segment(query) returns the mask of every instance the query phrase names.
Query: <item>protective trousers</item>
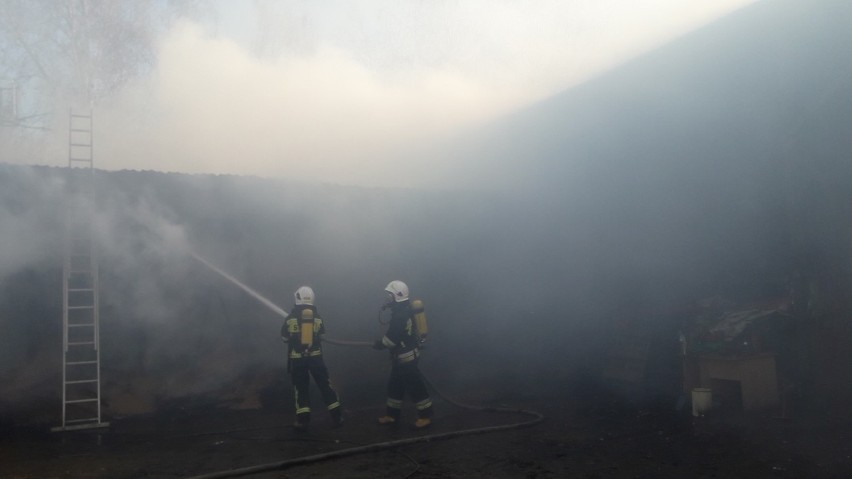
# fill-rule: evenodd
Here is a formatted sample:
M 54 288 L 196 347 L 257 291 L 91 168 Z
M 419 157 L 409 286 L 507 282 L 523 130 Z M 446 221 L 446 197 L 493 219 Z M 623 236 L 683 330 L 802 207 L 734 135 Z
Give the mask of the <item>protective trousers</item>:
M 298 424 L 307 425 L 310 420 L 310 377 L 312 376 L 322 396 L 324 402 L 335 424 L 339 423 L 341 418 L 340 403 L 338 395 L 331 386 L 327 368 L 321 356 L 291 359 L 290 370 L 291 377 L 294 388 L 296 414 Z
M 428 418 L 433 415 L 432 402 L 418 367 L 418 359 L 404 363 L 393 362 L 387 389 L 387 415 L 399 420 L 405 394 L 407 393 L 415 404 L 419 418 Z

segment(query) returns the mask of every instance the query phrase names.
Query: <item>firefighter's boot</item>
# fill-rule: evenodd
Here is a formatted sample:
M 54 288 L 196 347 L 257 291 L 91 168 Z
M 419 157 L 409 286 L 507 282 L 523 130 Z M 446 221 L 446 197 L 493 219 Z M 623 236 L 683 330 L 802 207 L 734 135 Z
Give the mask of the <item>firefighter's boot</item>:
M 415 421 L 414 426 L 415 429 L 423 429 L 429 427 L 432 423 L 430 418 L 424 418 L 419 418 Z
M 397 420 L 393 417 L 389 415 L 387 415 L 378 418 L 378 423 L 382 425 L 392 425 L 396 424 Z
M 378 419 L 378 423 L 381 425 L 387 425 L 389 426 L 398 424 L 401 416 L 401 409 L 390 405 L 386 406 L 386 412 L 384 416 L 383 416 Z M 398 402 L 400 403 L 402 402 L 394 399 L 394 402 Z M 393 400 L 388 399 L 389 402 Z

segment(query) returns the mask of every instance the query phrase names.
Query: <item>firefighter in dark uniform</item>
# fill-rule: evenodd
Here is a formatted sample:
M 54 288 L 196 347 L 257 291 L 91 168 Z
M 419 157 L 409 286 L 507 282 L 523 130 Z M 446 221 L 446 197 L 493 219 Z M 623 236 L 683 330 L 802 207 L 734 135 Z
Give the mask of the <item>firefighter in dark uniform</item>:
M 310 377 L 312 376 L 321 394 L 335 427 L 340 427 L 343 423 L 340 399 L 330 383 L 328 371 L 322 356 L 321 335 L 325 333 L 325 325 L 314 304 L 314 292 L 310 287 L 302 286 L 295 293 L 295 306 L 286 319 L 281 331 L 282 339 L 288 343 L 288 369 L 294 388 L 296 416 L 295 428 L 300 431 L 306 431 L 310 421 Z
M 389 349 L 392 366 L 387 388 L 386 414 L 378 419 L 379 424 L 390 425 L 399 423 L 404 397 L 407 393 L 414 402 L 418 417 L 413 426 L 418 429 L 430 426 L 433 413 L 432 402 L 418 367 L 420 342 L 414 322 L 413 313 L 409 298 L 409 291 L 407 285 L 401 281 L 396 280 L 389 283 L 385 289 L 388 294 L 388 301 L 382 309 L 391 308 L 391 318 L 385 335 L 374 343 L 374 349 Z

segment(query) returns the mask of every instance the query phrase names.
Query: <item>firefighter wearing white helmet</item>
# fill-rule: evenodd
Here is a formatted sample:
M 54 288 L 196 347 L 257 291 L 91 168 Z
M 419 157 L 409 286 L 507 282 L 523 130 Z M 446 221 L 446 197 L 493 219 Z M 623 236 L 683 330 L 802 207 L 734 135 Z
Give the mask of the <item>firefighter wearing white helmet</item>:
M 310 377 L 313 377 L 330 414 L 335 427 L 341 426 L 343 422 L 339 397 L 330 384 L 329 374 L 322 355 L 321 335 L 325 333 L 325 325 L 314 304 L 315 300 L 314 290 L 307 286 L 302 286 L 294 293 L 295 305 L 285 321 L 281 331 L 282 339 L 288 343 L 288 368 L 294 389 L 296 417 L 295 428 L 301 431 L 307 430 L 311 417 L 310 400 Z
M 409 299 L 409 288 L 404 282 L 397 280 L 392 281 L 386 286 L 385 291 L 389 294 L 388 305 L 393 302 L 400 302 L 405 301 Z
M 388 295 L 386 304 L 381 309 L 391 309 L 391 318 L 385 335 L 374 343 L 374 349 L 389 349 L 392 366 L 387 388 L 386 414 L 378 419 L 379 424 L 392 425 L 399 423 L 404 398 L 406 394 L 414 401 L 418 417 L 414 425 L 417 429 L 429 427 L 433 413 L 432 402 L 418 367 L 420 337 L 415 326 L 414 312 L 409 297 L 409 287 L 402 281 L 396 280 L 390 282 L 385 289 Z

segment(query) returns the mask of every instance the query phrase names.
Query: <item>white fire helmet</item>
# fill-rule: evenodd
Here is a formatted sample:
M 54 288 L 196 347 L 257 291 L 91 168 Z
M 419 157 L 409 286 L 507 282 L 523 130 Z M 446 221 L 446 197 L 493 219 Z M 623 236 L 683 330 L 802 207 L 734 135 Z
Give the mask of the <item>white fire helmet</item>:
M 389 293 L 393 298 L 395 302 L 400 302 L 405 301 L 409 299 L 409 288 L 404 282 L 397 280 L 392 281 L 386 286 L 385 291 Z
M 306 286 L 302 286 L 294 293 L 295 301 L 295 305 L 314 305 L 314 292 L 311 287 Z

